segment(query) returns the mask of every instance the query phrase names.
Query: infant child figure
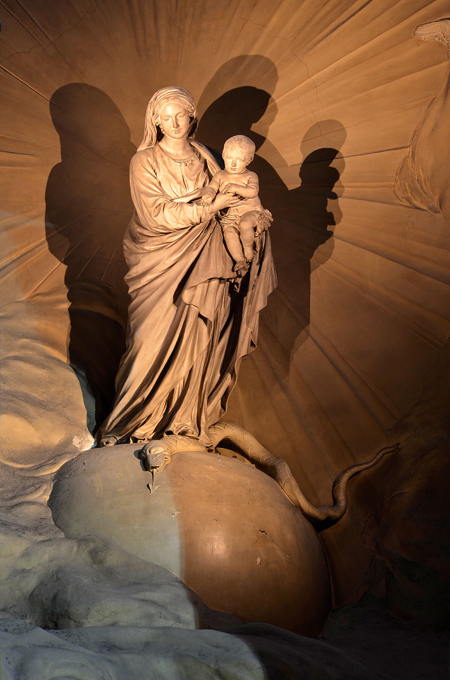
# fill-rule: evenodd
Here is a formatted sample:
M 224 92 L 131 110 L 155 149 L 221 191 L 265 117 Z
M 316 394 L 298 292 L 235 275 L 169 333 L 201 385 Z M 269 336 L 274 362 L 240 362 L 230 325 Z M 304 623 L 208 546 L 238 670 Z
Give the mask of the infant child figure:
M 234 268 L 236 275 L 235 287 L 239 288 L 241 279 L 248 270 L 254 256 L 255 239 L 266 229 L 270 226 L 272 219 L 271 213 L 263 208 L 259 196 L 259 181 L 256 173 L 246 168 L 254 158 L 255 146 L 252 140 L 243 135 L 236 135 L 226 140 L 223 149 L 223 157 L 225 168 L 216 173 L 207 187 L 203 188 L 201 202 L 209 205 L 214 199 L 217 193 L 226 193 L 235 195 L 240 200 L 234 205 L 222 211 L 219 218 L 226 246 L 235 263 Z

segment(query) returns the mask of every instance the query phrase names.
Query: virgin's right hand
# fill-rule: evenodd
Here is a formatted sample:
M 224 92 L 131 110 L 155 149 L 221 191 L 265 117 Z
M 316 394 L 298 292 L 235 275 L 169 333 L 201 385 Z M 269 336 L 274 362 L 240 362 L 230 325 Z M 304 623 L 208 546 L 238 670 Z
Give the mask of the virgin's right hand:
M 217 212 L 224 209 L 228 207 L 234 206 L 239 204 L 240 200 L 239 198 L 231 194 L 227 194 L 219 192 L 216 196 L 211 206 L 212 212 Z

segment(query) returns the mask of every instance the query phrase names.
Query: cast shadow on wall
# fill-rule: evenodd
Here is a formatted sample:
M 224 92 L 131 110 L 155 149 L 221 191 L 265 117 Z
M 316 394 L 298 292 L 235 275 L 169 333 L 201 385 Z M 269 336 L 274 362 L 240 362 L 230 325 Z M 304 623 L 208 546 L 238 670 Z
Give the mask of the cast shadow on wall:
M 88 427 L 94 431 L 110 410 L 114 392 L 114 379 L 124 347 L 124 334 L 128 299 L 124 278 L 126 268 L 122 252 L 123 235 L 132 213 L 132 205 L 129 189 L 129 162 L 136 149 L 131 143 L 129 129 L 114 102 L 102 91 L 84 83 L 72 83 L 59 88 L 53 95 L 50 102 L 50 113 L 61 142 L 61 161 L 51 169 L 46 188 L 46 236 L 50 252 L 66 266 L 65 281 L 69 303 L 70 326 L 67 351 L 68 359 L 80 382 L 87 411 Z
M 294 354 L 306 337 L 311 319 L 311 278 L 314 271 L 325 263 L 331 257 L 334 247 L 334 227 L 340 222 L 342 215 L 339 205 L 338 199 L 342 192 L 342 186 L 339 187 L 339 195 L 335 189 L 345 164 L 340 154 L 340 147 L 345 138 L 345 130 L 338 121 L 326 120 L 315 124 L 304 135 L 300 145 L 303 157 L 299 170 L 300 185 L 290 190 L 285 200 L 280 203 L 279 214 L 280 226 L 277 232 L 272 232 L 275 254 L 283 265 L 279 269 L 280 286 L 279 293 L 283 299 L 280 303 L 277 324 L 280 328 L 278 335 L 282 342 L 284 355 L 292 362 Z M 333 129 L 333 138 L 338 148 L 321 146 L 309 151 L 321 129 Z M 282 304 L 285 299 L 289 304 Z
M 229 90 L 211 103 L 199 121 L 197 137 L 213 151 L 221 150 L 225 139 L 236 134 L 243 134 L 255 141 L 256 153 L 251 168 L 258 174 L 260 181 L 260 194 L 263 205 L 273 213 L 274 219 L 271 235 L 279 285 L 262 316 L 263 326 L 277 337 L 273 339 L 281 345 L 279 355 L 283 358 L 280 378 L 287 379 L 292 354 L 304 337 L 310 321 L 310 284 L 312 271 L 329 259 L 333 250 L 332 229 L 341 219 L 337 193 L 333 190 L 345 165 L 339 151 L 346 136 L 345 130 L 339 121 L 327 120 L 316 123 L 304 134 L 302 140 L 292 139 L 293 146 L 299 144 L 303 158 L 299 170 L 300 185 L 289 190 L 274 167 L 286 165 L 283 158 L 266 137 L 251 128 L 269 111 L 269 119 L 273 119 L 277 112 L 270 92 L 253 86 L 244 85 Z M 233 72 L 239 71 L 239 57 L 229 62 Z M 253 60 L 263 60 L 261 66 L 267 72 L 267 58 L 255 56 Z M 264 156 L 272 159 L 273 165 L 257 152 L 264 145 Z M 332 141 L 335 146 L 320 146 L 324 139 Z M 248 70 L 250 57 L 246 55 L 241 58 Z M 220 78 L 225 77 L 225 65 L 220 68 Z M 207 87 L 214 91 L 213 80 Z

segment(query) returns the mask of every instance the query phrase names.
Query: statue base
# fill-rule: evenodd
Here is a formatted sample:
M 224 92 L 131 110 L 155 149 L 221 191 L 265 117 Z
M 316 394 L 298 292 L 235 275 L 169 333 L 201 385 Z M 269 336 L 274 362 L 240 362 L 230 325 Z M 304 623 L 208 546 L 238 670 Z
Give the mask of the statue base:
M 328 570 L 320 541 L 314 529 L 298 508 L 293 505 L 274 480 L 253 466 L 236 459 L 206 452 L 198 443 L 198 451 L 179 451 L 155 474 L 142 458 L 142 447 L 132 444 L 92 450 L 65 464 L 58 473 L 49 502 L 55 522 L 68 537 L 96 536 L 119 546 L 140 559 L 157 564 L 173 572 L 211 608 L 233 614 L 245 621 L 265 622 L 307 635 L 318 635 L 331 606 Z

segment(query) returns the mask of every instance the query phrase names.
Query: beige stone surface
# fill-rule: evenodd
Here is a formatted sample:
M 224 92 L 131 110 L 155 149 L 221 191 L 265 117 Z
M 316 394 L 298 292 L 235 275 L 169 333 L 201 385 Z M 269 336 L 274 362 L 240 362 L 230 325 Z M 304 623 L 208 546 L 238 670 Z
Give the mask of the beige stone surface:
M 55 522 L 68 538 L 95 536 L 112 543 L 144 561 L 157 564 L 176 575 L 202 598 L 209 607 L 238 616 L 245 621 L 262 621 L 308 635 L 319 635 L 330 608 L 330 586 L 326 559 L 318 536 L 311 525 L 271 478 L 251 466 L 230 458 L 200 451 L 181 451 L 173 455 L 168 465 L 151 480 L 151 475 L 143 469 L 136 455 L 137 445 L 118 445 L 111 449 L 105 448 L 96 453 L 86 452 L 64 466 L 58 473 L 49 502 Z
M 57 452 L 89 447 L 94 398 L 86 383 L 95 380 L 99 417 L 107 411 L 114 371 L 122 350 L 125 300 L 120 242 L 131 210 L 127 176 L 129 160 L 141 138 L 143 114 L 150 93 L 172 81 L 191 89 L 199 104 L 198 140 L 219 150 L 227 137 L 240 131 L 254 140 L 257 148 L 253 168 L 260 178 L 262 203 L 275 215 L 271 233 L 280 285 L 262 319 L 259 349 L 243 366 L 230 413 L 268 447 L 286 458 L 305 492 L 315 501 L 327 503 L 332 480 L 347 464 L 367 458 L 404 426 L 405 437 L 413 426 L 409 418 L 429 376 L 433 376 L 448 338 L 448 274 L 449 230 L 443 215 L 403 205 L 393 191 L 397 170 L 409 152 L 411 140 L 433 98 L 443 89 L 449 65 L 444 45 L 415 38 L 415 27 L 447 15 L 447 1 L 334 0 L 327 3 L 261 0 L 244 4 L 236 0 L 169 3 L 84 0 L 54 3 L 4 1 L 1 8 L 0 81 L 1 166 L 1 258 L 2 384 L 5 388 L 2 460 L 16 467 L 53 464 Z M 328 539 L 352 591 L 353 575 L 364 573 L 366 561 L 352 555 L 351 541 Z M 79 366 L 78 379 L 67 363 L 71 360 Z

